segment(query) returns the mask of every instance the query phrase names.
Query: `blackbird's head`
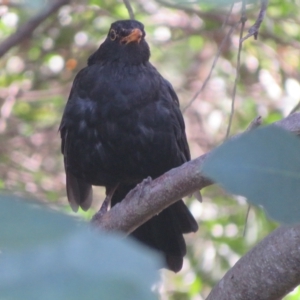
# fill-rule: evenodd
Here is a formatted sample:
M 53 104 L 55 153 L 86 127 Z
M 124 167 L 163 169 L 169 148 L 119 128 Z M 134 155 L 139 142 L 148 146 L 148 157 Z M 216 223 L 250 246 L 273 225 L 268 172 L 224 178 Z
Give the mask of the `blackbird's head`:
M 145 33 L 143 24 L 137 21 L 133 20 L 124 20 L 120 21 L 117 21 L 111 24 L 106 40 L 102 43 L 97 51 L 89 58 L 88 63 L 89 65 L 94 63 L 101 62 L 111 62 L 116 61 L 127 64 L 139 64 L 148 61 L 150 56 L 150 52 L 149 47 L 145 39 Z

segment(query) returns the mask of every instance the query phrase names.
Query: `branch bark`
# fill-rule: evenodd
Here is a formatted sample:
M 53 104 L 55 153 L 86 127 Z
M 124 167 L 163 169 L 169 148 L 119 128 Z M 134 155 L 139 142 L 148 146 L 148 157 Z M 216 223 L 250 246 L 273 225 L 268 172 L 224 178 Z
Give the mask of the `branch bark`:
M 283 226 L 277 229 L 270 234 L 238 261 L 225 275 L 221 280 L 213 289 L 206 300 L 264 300 L 278 300 L 282 298 L 300 284 L 300 270 L 299 266 L 300 262 L 300 225 L 294 226 Z
M 17 45 L 23 41 L 25 39 L 31 36 L 34 30 L 46 19 L 52 14 L 56 12 L 58 9 L 64 5 L 68 4 L 71 0 L 57 0 L 52 3 L 37 15 L 35 16 L 20 27 L 18 28 L 16 32 L 3 41 L 0 45 L 0 57 L 1 57 L 8 51 L 13 47 Z
M 105 230 L 112 231 L 120 231 L 128 234 L 164 209 L 177 201 L 181 198 L 191 194 L 198 190 L 213 183 L 209 180 L 201 175 L 200 168 L 206 156 L 202 156 L 166 173 L 153 181 L 150 177 L 145 179 L 142 183 L 138 184 L 136 188 L 129 192 L 127 196 L 104 215 L 96 214 L 92 220 L 95 225 Z

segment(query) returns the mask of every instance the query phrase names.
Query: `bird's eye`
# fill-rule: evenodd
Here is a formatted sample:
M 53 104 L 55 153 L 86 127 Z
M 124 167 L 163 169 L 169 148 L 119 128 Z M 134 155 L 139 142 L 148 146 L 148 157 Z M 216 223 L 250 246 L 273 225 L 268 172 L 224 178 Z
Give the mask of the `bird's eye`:
M 117 35 L 115 30 L 113 29 L 111 29 L 110 34 L 110 38 L 113 42 L 117 37 Z

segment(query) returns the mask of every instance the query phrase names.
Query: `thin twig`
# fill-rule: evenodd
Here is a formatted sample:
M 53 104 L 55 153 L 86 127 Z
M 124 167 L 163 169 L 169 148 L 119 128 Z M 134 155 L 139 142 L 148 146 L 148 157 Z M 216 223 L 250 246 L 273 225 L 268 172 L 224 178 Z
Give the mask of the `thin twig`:
M 222 28 L 224 28 L 228 23 L 230 16 L 231 16 L 234 5 L 234 3 L 233 3 L 230 8 L 226 15 L 226 17 L 222 25 Z
M 226 35 L 223 39 L 220 45 L 217 53 L 214 58 L 210 71 L 208 75 L 204 81 L 201 87 L 195 94 L 189 102 L 182 110 L 183 114 L 186 111 L 197 98 L 202 91 L 203 91 L 211 77 L 213 71 L 221 54 L 221 50 L 222 51 L 225 44 L 233 32 L 239 24 L 239 22 L 232 26 Z
M 262 120 L 261 116 L 256 117 L 254 120 L 252 120 L 246 129 L 245 132 L 248 132 L 259 127 L 260 125 L 261 127 L 262 122 Z M 244 133 L 242 132 L 237 134 L 232 137 L 231 138 L 231 139 L 235 139 L 239 137 Z
M 254 36 L 255 41 L 256 40 L 259 32 L 260 27 L 266 13 L 268 2 L 268 0 L 261 0 L 261 8 L 259 14 L 255 23 L 249 28 L 248 33 L 242 40 L 242 42 L 249 38 L 249 37 Z
M 246 131 L 250 131 L 257 128 L 258 127 L 262 124 L 262 118 L 263 117 L 259 116 L 257 117 L 252 121 L 251 122 L 248 126 L 246 130 Z
M 262 121 L 262 120 L 261 116 L 258 116 L 252 121 L 251 122 L 247 128 L 246 131 L 250 131 L 254 129 L 255 129 L 261 125 Z M 247 224 L 250 211 L 252 205 L 248 204 L 247 212 L 245 217 L 245 221 L 243 233 L 243 237 L 247 236 L 246 235 L 247 229 Z
M 247 229 L 247 223 L 251 207 L 251 206 L 252 205 L 248 204 L 247 210 L 245 218 L 244 228 L 243 233 L 243 237 L 247 236 L 246 235 Z
M 131 5 L 129 1 L 130 0 L 123 0 L 124 5 L 125 5 L 129 15 L 130 19 L 133 19 L 131 20 L 135 19 L 133 10 Z
M 229 137 L 230 132 L 234 113 L 234 109 L 235 103 L 237 84 L 239 79 L 240 71 L 241 52 L 242 48 L 242 41 L 245 24 L 247 19 L 246 16 L 246 0 L 243 0 L 242 5 L 242 14 L 240 22 L 241 24 L 240 36 L 239 41 L 239 45 L 237 61 L 236 74 L 233 90 L 232 96 L 231 109 L 226 135 L 225 140 Z
M 225 16 L 219 12 L 215 11 L 204 11 L 197 9 L 193 8 L 193 7 L 176 3 L 172 2 L 173 3 L 162 0 L 156 0 L 157 3 L 159 3 L 164 6 L 169 8 L 181 10 L 187 13 L 188 14 L 195 14 L 201 18 L 202 19 L 208 21 L 215 20 L 213 21 L 217 23 L 222 27 L 224 27 L 224 24 L 231 26 L 235 26 L 235 25 L 237 21 L 236 17 L 231 14 L 226 14 Z
M 260 115 L 253 120 L 251 122 L 248 126 L 245 132 L 247 132 L 255 129 L 259 127 L 262 123 L 262 118 Z M 249 213 L 252 205 L 248 204 L 247 212 L 246 213 L 244 226 L 243 235 L 241 236 L 245 237 L 246 236 L 247 228 L 247 224 Z M 233 138 L 238 137 L 241 135 L 239 134 Z
M 46 19 L 52 14 L 56 12 L 58 9 L 64 5 L 68 4 L 71 0 L 57 0 L 47 7 L 46 8 L 46 9 L 42 11 L 24 24 L 23 24 L 18 28 L 16 32 L 3 41 L 0 45 L 0 57 L 1 57 L 8 51 L 13 47 L 19 44 L 25 39 L 31 36 L 34 30 Z

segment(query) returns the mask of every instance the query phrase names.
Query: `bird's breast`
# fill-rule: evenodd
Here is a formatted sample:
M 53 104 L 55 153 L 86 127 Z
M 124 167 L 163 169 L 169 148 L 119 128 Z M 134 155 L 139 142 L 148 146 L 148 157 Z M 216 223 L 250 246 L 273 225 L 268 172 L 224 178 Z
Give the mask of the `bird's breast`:
M 102 69 L 98 76 L 85 76 L 84 80 L 89 80 L 89 90 L 85 89 L 79 96 L 75 97 L 74 106 L 70 109 L 80 114 L 77 121 L 73 128 L 77 139 L 73 146 L 74 165 L 80 165 L 77 173 L 86 174 L 85 178 L 93 178 L 92 184 L 104 185 L 103 173 L 109 175 L 109 177 L 142 179 L 149 175 L 155 177 L 176 165 L 173 160 L 174 135 L 172 122 L 172 105 L 173 101 L 169 94 L 164 91 L 160 75 L 152 68 L 136 67 L 128 69 Z M 85 158 L 80 162 L 76 162 L 76 157 Z M 85 88 L 84 81 L 78 84 Z M 97 75 L 97 72 L 91 72 Z

